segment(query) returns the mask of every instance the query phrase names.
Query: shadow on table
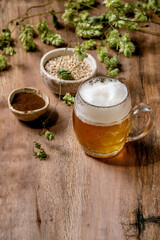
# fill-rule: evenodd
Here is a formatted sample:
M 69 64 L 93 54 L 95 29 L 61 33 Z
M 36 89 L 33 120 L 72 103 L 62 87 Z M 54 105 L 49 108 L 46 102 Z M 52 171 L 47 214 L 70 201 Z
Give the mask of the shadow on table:
M 44 127 L 44 121 L 45 123 L 45 127 L 48 128 L 49 128 L 55 125 L 57 121 L 58 117 L 58 112 L 53 108 L 49 107 L 46 113 L 41 116 L 37 119 L 33 121 L 27 122 L 22 122 L 21 120 L 21 123 L 25 124 L 25 125 L 34 129 L 39 129 Z
M 113 157 L 104 159 L 100 158 L 96 158 L 96 160 L 100 161 L 107 164 L 118 166 L 127 166 L 125 167 L 132 166 L 146 166 L 154 163 L 160 161 L 159 153 L 160 151 L 160 147 L 155 145 L 152 143 L 146 142 L 142 140 L 140 140 L 136 142 L 126 143 L 125 145 L 118 155 L 117 155 Z

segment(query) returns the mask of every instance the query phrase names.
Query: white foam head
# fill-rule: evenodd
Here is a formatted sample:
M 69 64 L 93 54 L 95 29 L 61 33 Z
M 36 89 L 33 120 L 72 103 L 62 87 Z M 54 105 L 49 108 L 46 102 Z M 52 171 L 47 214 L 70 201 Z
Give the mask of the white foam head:
M 120 121 L 127 116 L 131 109 L 131 100 L 126 85 L 122 83 L 118 80 L 107 78 L 97 77 L 97 78 L 84 82 L 80 87 L 77 94 L 75 101 L 75 111 L 77 116 L 83 121 L 99 125 L 100 124 L 106 125 Z

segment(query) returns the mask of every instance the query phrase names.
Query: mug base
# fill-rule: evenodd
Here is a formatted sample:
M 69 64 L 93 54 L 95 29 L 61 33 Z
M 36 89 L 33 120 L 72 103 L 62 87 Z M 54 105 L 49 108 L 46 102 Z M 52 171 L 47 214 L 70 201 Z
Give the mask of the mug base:
M 121 148 L 111 153 L 102 153 L 92 152 L 87 149 L 85 149 L 83 148 L 86 154 L 92 157 L 97 158 L 108 158 L 112 157 L 116 155 L 122 150 L 123 146 Z

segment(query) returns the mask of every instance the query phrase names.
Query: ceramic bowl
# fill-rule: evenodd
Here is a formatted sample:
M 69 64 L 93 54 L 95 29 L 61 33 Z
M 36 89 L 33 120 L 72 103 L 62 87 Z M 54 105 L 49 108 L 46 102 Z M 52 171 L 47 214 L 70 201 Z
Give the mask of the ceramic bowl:
M 47 111 L 48 106 L 50 101 L 48 96 L 39 90 L 35 88 L 29 87 L 25 88 L 19 88 L 14 90 L 9 94 L 8 101 L 8 105 L 10 109 L 19 120 L 26 121 L 32 121 L 38 118 Z M 39 109 L 34 110 L 25 112 L 26 111 L 21 111 L 14 109 L 14 108 L 11 104 L 14 97 L 16 93 L 20 93 L 22 92 L 29 93 L 33 93 L 37 95 L 42 98 L 45 102 L 45 106 Z
M 89 64 L 92 70 L 92 74 L 88 77 L 77 80 L 59 80 L 54 77 L 47 72 L 44 67 L 45 65 L 50 59 L 61 56 L 63 55 L 66 48 L 60 48 L 48 52 L 41 58 L 40 65 L 40 71 L 42 78 L 44 82 L 49 88 L 53 93 L 58 94 L 60 93 L 60 85 L 61 87 L 61 95 L 65 95 L 66 93 L 70 93 L 71 95 L 75 95 L 77 91 L 79 85 L 84 81 L 88 79 L 93 78 L 96 74 L 97 68 L 97 64 L 95 58 L 90 54 L 88 54 L 88 57 L 84 59 L 85 62 Z M 73 48 L 68 48 L 66 54 L 67 55 L 74 55 Z

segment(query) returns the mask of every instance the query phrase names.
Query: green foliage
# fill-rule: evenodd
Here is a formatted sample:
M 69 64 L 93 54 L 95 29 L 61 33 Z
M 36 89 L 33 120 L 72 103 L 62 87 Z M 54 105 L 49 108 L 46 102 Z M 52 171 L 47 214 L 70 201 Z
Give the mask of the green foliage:
M 41 148 L 41 144 L 38 142 L 34 141 L 34 144 L 35 148 L 40 149 Z
M 85 21 L 92 15 L 88 12 L 89 11 L 83 10 L 80 15 L 80 16 L 81 21 Z
M 41 160 L 46 160 L 47 156 L 46 151 L 45 153 L 44 149 L 41 148 L 38 152 L 34 152 L 34 155 L 35 157 L 40 159 Z
M 123 8 L 125 6 L 123 2 L 119 0 L 104 0 L 104 4 L 105 4 L 107 8 Z
M 66 93 L 64 97 L 63 96 L 64 104 L 65 102 L 68 106 L 72 106 L 70 105 L 74 104 L 75 97 L 71 96 L 71 94 L 70 93 Z
M 118 20 L 113 23 L 113 24 L 116 28 L 125 29 L 132 31 L 139 29 L 138 28 L 138 23 L 133 21 L 133 22 L 129 20 L 130 21 L 122 20 Z
M 62 18 L 65 24 L 75 24 L 75 20 L 78 16 L 78 14 L 77 10 L 70 8 L 69 9 L 65 9 L 65 11 L 63 15 L 62 14 Z
M 84 6 L 91 6 L 95 4 L 95 0 L 76 0 L 72 1 L 66 1 L 64 5 L 65 7 L 65 9 L 74 9 L 78 10 L 83 9 Z
M 160 15 L 160 1 L 158 0 L 146 0 L 146 1 L 145 3 L 141 2 L 142 1 L 137 2 L 137 6 L 139 6 L 143 8 L 143 9 L 147 11 L 147 10 L 150 11 L 154 11 L 159 17 Z
M 109 55 L 106 48 L 104 46 L 103 48 L 99 47 L 97 49 L 97 57 L 99 61 L 104 62 L 104 64 L 105 64 L 107 68 L 109 68 L 106 74 L 108 76 L 115 77 L 119 72 L 120 71 L 118 67 L 120 67 L 121 64 L 120 63 L 117 57 L 117 56 L 112 57 L 110 56 Z
M 146 22 L 148 19 L 145 12 L 140 10 L 135 7 L 133 3 L 125 3 L 121 1 L 117 0 L 108 0 L 103 2 L 106 4 L 107 10 L 105 17 L 109 22 L 110 23 L 117 28 L 130 30 L 131 31 L 137 30 L 139 26 L 138 23 L 139 22 Z
M 34 31 L 33 27 L 29 24 L 26 24 L 25 26 L 24 24 L 20 32 L 19 38 L 21 42 L 23 48 L 27 51 L 34 51 L 36 47 L 35 43 L 33 41 L 34 35 Z
M 3 28 L 2 33 L 0 36 L 0 49 L 3 50 L 3 48 L 10 46 L 12 41 L 11 37 L 11 33 L 9 29 L 4 29 Z
M 120 51 L 119 52 L 124 54 L 127 58 L 132 57 L 132 53 L 135 51 L 135 47 L 133 43 L 131 41 L 129 33 L 126 33 L 121 36 L 118 32 L 117 30 L 113 30 L 111 31 L 110 31 L 106 38 L 106 41 L 107 45 L 113 48 L 115 48 Z
M 104 18 L 103 20 L 103 18 L 105 17 L 101 16 L 92 16 L 88 18 L 87 21 L 89 24 L 94 24 L 94 25 L 98 24 L 103 23 Z
M 102 47 L 97 47 L 97 57 L 99 61 L 103 62 L 105 60 L 103 59 L 109 57 L 108 52 L 107 54 L 107 49 L 105 47 L 101 48 Z
M 118 56 L 115 56 L 110 58 L 108 57 L 104 58 L 104 62 L 106 65 L 106 67 L 110 68 L 114 69 L 112 68 L 116 68 L 120 66 L 120 63 L 117 57 Z
M 54 26 L 56 29 L 60 28 L 60 24 L 56 15 L 55 16 L 55 12 L 53 9 L 51 13 L 52 15 L 52 19 Z
M 59 34 L 55 33 L 48 28 L 48 24 L 45 20 L 44 22 L 39 22 L 36 24 L 36 28 L 38 31 L 39 37 L 41 38 L 42 42 L 43 42 L 50 45 L 59 46 L 63 43 L 64 40 L 63 39 Z
M 142 7 L 143 3 L 144 2 L 138 1 L 136 3 L 137 8 L 138 7 Z
M 132 53 L 135 51 L 135 47 L 133 43 L 131 42 L 130 37 L 128 33 L 125 33 L 119 40 L 118 44 L 119 48 L 119 52 L 122 53 L 128 58 L 132 57 Z
M 120 35 L 119 34 L 118 30 L 114 29 L 116 30 L 111 30 L 107 36 L 106 41 L 107 45 L 112 48 L 116 48 L 117 50 L 118 44 L 118 40 Z
M 148 19 L 145 12 L 138 9 L 135 9 L 134 14 L 135 12 L 135 19 L 141 22 L 146 22 Z
M 45 138 L 49 140 L 50 141 L 52 141 L 54 138 L 54 133 L 47 130 L 45 133 Z
M 71 72 L 69 70 L 65 69 L 62 69 L 58 70 L 58 75 L 60 79 L 66 79 L 64 80 L 70 79 L 71 81 L 72 77 Z
M 42 21 L 44 22 L 38 22 L 36 25 L 36 29 L 37 29 L 39 34 L 43 33 L 44 31 L 48 30 L 48 22 L 46 21 Z
M 77 36 L 81 38 L 91 38 L 98 37 L 102 36 L 103 32 L 104 29 L 102 24 L 98 24 L 94 25 L 87 22 L 79 22 L 76 26 L 76 30 L 75 28 Z
M 78 44 L 74 49 L 74 53 L 76 57 L 79 61 L 83 61 L 84 59 L 84 58 L 88 57 L 88 56 L 83 47 L 79 42 Z
M 83 41 L 82 46 L 86 49 L 90 50 L 91 49 L 95 49 L 96 47 L 96 41 L 93 40 L 93 39 L 89 39 L 91 40 Z
M 112 69 L 111 67 L 108 71 L 107 69 L 106 76 L 108 76 L 114 78 L 117 76 L 120 70 L 118 68 Z
M 4 55 L 0 54 L 0 71 L 6 70 L 7 68 L 7 61 Z
M 94 5 L 95 4 L 95 0 L 76 0 L 74 1 L 82 5 L 84 4 L 88 6 Z
M 42 131 L 37 134 L 40 136 L 41 136 L 45 133 L 44 128 Z M 41 124 L 45 126 L 45 121 L 44 123 Z
M 5 48 L 4 49 L 4 53 L 9 56 L 12 56 L 16 53 L 14 49 L 10 46 L 9 46 Z
M 35 148 L 39 149 L 39 151 L 35 152 L 34 150 L 34 155 L 35 157 L 40 159 L 41 160 L 46 160 L 46 159 L 48 156 L 43 148 L 41 148 L 41 144 L 39 142 L 35 141 L 33 143 Z M 54 138 L 54 133 L 47 130 L 46 129 L 46 132 L 44 128 L 40 133 L 37 134 L 41 136 L 44 134 L 44 136 L 48 141 L 52 141 Z

